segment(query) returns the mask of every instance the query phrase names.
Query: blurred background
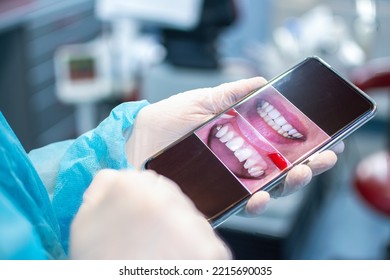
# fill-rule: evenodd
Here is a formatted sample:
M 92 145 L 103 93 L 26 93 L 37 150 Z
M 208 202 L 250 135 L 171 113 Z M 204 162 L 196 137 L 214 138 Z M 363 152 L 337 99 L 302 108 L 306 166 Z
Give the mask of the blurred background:
M 335 168 L 312 181 L 309 187 L 293 195 L 272 201 L 263 216 L 256 218 L 232 217 L 217 230 L 231 247 L 236 259 L 390 259 L 390 212 L 389 137 L 390 103 L 389 99 L 390 77 L 390 0 L 289 0 L 237 0 L 233 1 L 173 0 L 168 2 L 161 0 L 0 0 L 0 108 L 27 151 L 58 141 L 74 138 L 96 126 L 117 105 L 123 102 L 144 99 L 156 102 L 173 94 L 194 88 L 214 86 L 224 82 L 260 75 L 270 79 L 308 56 L 318 55 L 374 98 L 378 104 L 378 115 L 345 141 L 346 148 Z

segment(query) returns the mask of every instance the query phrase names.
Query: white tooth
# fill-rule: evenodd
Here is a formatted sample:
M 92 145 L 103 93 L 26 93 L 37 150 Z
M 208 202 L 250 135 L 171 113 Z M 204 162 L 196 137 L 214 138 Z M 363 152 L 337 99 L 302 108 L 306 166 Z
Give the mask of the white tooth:
M 280 112 L 275 109 L 271 110 L 273 111 L 268 112 L 268 115 L 273 119 L 275 119 L 281 115 Z
M 225 135 L 228 131 L 228 126 L 222 126 L 224 127 L 220 128 L 216 135 L 217 138 L 220 138 Z
M 264 170 L 260 167 L 258 166 L 254 166 L 248 169 L 248 173 L 253 177 L 258 177 L 264 174 Z
M 293 128 L 288 122 L 287 124 L 283 125 L 282 128 L 283 130 L 287 132 Z
M 234 152 L 234 154 L 240 162 L 242 162 L 246 160 L 253 154 L 252 150 L 247 148 L 242 148 L 244 149 L 239 149 Z
M 265 109 L 265 113 L 266 111 L 267 113 L 274 109 L 274 107 L 273 106 L 269 104 Z
M 223 144 L 224 143 L 230 140 L 234 137 L 234 133 L 231 131 L 227 132 L 222 138 L 221 136 L 220 140 Z
M 259 177 L 263 175 L 265 173 L 262 171 L 257 171 L 259 172 L 251 173 L 249 174 L 253 177 Z
M 244 168 L 248 169 L 253 166 L 257 163 L 256 161 L 250 158 L 248 159 L 247 159 L 244 165 Z
M 275 131 L 276 129 L 276 131 L 280 129 L 280 126 L 276 124 L 275 123 L 272 127 Z
M 262 111 L 259 113 L 262 118 L 263 118 L 268 114 L 266 112 Z
M 235 151 L 239 149 L 244 143 L 244 139 L 240 137 L 236 137 L 230 140 L 225 144 L 230 150 L 234 152 Z
M 286 119 L 282 116 L 277 117 L 279 118 L 274 119 L 275 123 L 276 123 L 280 126 L 282 126 L 286 124 L 287 123 Z
M 272 121 L 272 120 L 268 115 L 268 114 L 263 118 L 265 122 Z
M 272 127 L 273 126 L 275 125 L 275 122 L 271 119 L 267 121 L 267 124 Z
M 261 104 L 261 108 L 259 107 L 257 108 L 257 112 L 269 126 L 280 134 L 287 138 L 301 138 L 304 136 L 296 130 L 292 125 L 290 125 L 280 112 L 267 102 L 263 101 Z
M 300 133 L 296 133 L 292 135 L 293 137 L 297 138 L 301 138 L 303 135 Z

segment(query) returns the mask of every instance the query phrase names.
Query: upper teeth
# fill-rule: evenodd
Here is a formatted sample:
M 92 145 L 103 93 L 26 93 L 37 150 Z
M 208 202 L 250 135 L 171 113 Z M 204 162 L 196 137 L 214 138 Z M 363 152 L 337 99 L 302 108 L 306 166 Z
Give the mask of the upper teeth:
M 258 177 L 262 176 L 265 172 L 265 168 L 266 164 L 262 157 L 258 154 L 256 150 L 246 143 L 244 139 L 240 136 L 233 130 L 229 129 L 228 125 L 218 125 L 217 128 L 217 132 L 215 136 L 223 143 L 233 152 L 235 157 L 241 162 L 245 162 L 243 166 L 248 172 L 252 177 Z
M 296 139 L 303 139 L 303 135 L 289 123 L 287 121 L 281 114 L 281 113 L 270 104 L 266 101 L 262 100 L 259 107 L 257 109 L 257 113 L 263 118 L 266 123 L 281 135 L 287 138 Z

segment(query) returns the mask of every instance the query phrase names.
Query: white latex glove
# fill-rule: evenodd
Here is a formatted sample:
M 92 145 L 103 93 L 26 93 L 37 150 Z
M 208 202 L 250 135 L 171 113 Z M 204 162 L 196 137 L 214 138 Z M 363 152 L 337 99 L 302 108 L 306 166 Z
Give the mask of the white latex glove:
M 259 77 L 249 79 L 245 79 L 234 82 L 223 84 L 213 88 L 206 88 L 189 91 L 172 96 L 169 98 L 145 107 L 139 112 L 134 126 L 132 135 L 126 145 L 126 150 L 129 162 L 139 168 L 145 160 L 173 142 L 219 113 L 223 111 L 252 91 L 259 88 L 265 84 L 266 79 Z M 286 195 L 296 191 L 309 183 L 313 175 L 319 174 L 333 167 L 337 160 L 335 152 L 330 150 L 320 154 L 316 157 L 307 165 L 302 165 L 295 167 L 291 170 L 286 178 L 283 188 L 279 188 L 273 193 L 273 197 Z M 246 207 L 246 212 L 252 215 L 261 214 L 270 199 L 270 195 L 266 192 L 260 191 L 251 197 Z M 340 144 L 334 151 L 341 152 L 344 144 Z
M 84 195 L 82 204 L 71 226 L 70 247 L 70 258 L 75 259 L 227 259 L 231 257 L 230 252 L 224 244 L 216 235 L 209 224 L 175 183 L 152 171 L 126 171 L 104 170 L 98 173 Z

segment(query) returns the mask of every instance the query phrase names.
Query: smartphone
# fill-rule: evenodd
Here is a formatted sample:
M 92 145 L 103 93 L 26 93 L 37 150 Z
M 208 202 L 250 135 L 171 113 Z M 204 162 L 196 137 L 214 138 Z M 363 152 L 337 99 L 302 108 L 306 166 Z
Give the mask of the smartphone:
M 339 75 L 326 63 L 318 57 L 309 57 L 279 76 L 271 80 L 264 86 L 250 93 L 243 99 L 150 158 L 144 164 L 144 169 L 152 169 L 176 182 L 182 190 L 194 203 L 215 228 L 230 216 L 240 210 L 254 193 L 260 190 L 269 191 L 284 179 L 290 169 L 296 165 L 307 162 L 312 156 L 338 143 L 373 117 L 377 108 L 374 101 L 351 83 Z

